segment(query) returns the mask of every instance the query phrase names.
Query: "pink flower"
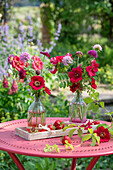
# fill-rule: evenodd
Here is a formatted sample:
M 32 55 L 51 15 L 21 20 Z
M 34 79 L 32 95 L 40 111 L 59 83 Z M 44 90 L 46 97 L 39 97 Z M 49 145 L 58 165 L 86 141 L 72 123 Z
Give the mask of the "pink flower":
M 12 94 L 12 90 L 10 89 L 9 88 L 8 95 L 11 95 Z
M 20 57 L 21 61 L 25 63 L 26 63 L 26 60 L 27 62 L 30 58 L 30 54 L 26 52 L 25 52 L 21 54 Z
M 17 68 L 15 69 L 19 71 L 25 67 L 24 63 L 20 60 L 20 57 L 16 56 L 14 56 L 12 63 L 13 68 Z
M 51 94 L 51 90 L 49 88 L 45 87 L 45 91 L 49 96 Z
M 83 56 L 83 53 L 81 51 L 77 51 L 75 54 L 76 56 L 81 57 Z
M 88 50 L 88 55 L 89 53 L 90 57 L 94 57 L 97 58 L 97 52 L 94 50 L 90 50 L 89 52 Z
M 95 62 L 97 61 L 95 60 L 94 59 L 91 66 L 87 66 L 86 69 L 86 70 L 88 73 L 90 77 L 97 75 L 95 74 L 98 70 L 99 64 Z
M 72 64 L 73 62 L 72 58 L 68 55 L 67 55 L 63 57 L 62 61 L 65 66 L 68 66 L 68 64 Z
M 98 134 L 96 135 L 100 137 L 100 143 L 104 142 L 108 142 L 110 139 L 110 134 L 107 128 L 105 128 L 102 126 L 101 126 L 97 128 L 98 129 L 93 132 Z
M 12 62 L 14 55 L 10 55 L 8 58 L 9 65 L 10 64 L 12 64 Z
M 72 83 L 76 83 L 82 80 L 82 76 L 83 72 L 82 74 L 82 68 L 79 66 L 81 66 L 80 64 L 77 68 L 73 68 L 71 71 L 70 73 L 69 71 L 69 76 Z
M 11 87 L 12 93 L 12 94 L 16 93 L 18 90 L 18 86 L 16 81 L 14 79 Z
M 56 70 L 55 66 L 53 66 L 52 70 L 48 70 L 53 74 L 55 74 L 57 72 L 57 68 Z
M 39 76 L 34 76 L 32 77 L 31 78 L 31 82 L 29 84 L 32 88 L 36 90 L 36 91 L 44 87 L 45 89 L 45 79 L 44 81 L 43 77 Z
M 3 83 L 3 88 L 8 88 L 9 87 L 7 78 L 4 76 Z
M 93 47 L 94 50 L 97 50 L 102 51 L 102 47 L 98 44 L 95 44 Z
M 60 63 L 61 63 L 64 56 L 56 56 L 57 61 Z
M 50 54 L 47 52 L 40 52 L 40 54 L 42 54 L 48 57 L 49 58 L 50 58 Z
M 33 58 L 32 66 L 33 64 L 33 69 L 38 70 L 36 69 L 42 70 L 43 68 L 43 63 L 39 57 L 34 55 Z
M 55 58 L 57 57 L 52 57 L 50 60 L 51 64 L 53 65 L 57 65 L 58 63 L 57 59 Z
M 91 87 L 95 89 L 97 88 L 97 85 L 95 84 L 95 80 L 92 76 L 91 78 L 92 79 L 91 83 Z

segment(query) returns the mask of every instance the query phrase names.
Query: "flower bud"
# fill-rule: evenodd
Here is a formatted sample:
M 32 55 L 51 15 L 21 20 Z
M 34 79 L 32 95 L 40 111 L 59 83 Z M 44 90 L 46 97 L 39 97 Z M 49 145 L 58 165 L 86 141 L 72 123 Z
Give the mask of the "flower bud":
M 13 94 L 17 92 L 18 90 L 18 86 L 16 81 L 14 79 L 11 87 L 11 89 Z
M 38 75 L 42 74 L 41 73 L 41 72 L 38 68 L 36 71 L 37 76 Z

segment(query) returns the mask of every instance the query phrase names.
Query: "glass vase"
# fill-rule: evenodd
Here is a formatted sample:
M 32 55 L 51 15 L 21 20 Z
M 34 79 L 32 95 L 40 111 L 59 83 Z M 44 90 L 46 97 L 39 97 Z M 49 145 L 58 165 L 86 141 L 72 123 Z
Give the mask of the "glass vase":
M 39 126 L 39 124 L 43 125 L 44 127 L 46 124 L 46 115 L 45 108 L 42 103 L 40 98 L 42 97 L 39 95 L 35 95 L 35 98 L 33 102 L 28 109 L 27 125 L 27 126 L 30 130 L 30 126 L 31 128 L 35 128 Z
M 82 93 L 81 91 L 77 91 L 75 94 L 74 98 L 71 103 L 69 107 L 69 117 L 71 122 L 79 123 L 83 123 L 86 122 L 87 118 L 87 108 L 86 104 L 83 99 L 82 97 Z

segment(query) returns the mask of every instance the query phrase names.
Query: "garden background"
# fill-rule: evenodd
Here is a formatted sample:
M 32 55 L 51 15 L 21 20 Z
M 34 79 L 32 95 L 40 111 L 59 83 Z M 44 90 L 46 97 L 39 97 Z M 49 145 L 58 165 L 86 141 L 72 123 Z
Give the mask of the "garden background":
M 33 55 L 40 55 L 40 51 L 48 51 L 52 57 L 66 54 L 69 52 L 74 55 L 76 51 L 82 51 L 86 55 L 89 49 L 91 49 L 94 44 L 100 44 L 103 50 L 102 51 L 100 57 L 96 58 L 99 65 L 98 79 L 96 81 L 97 86 L 101 88 L 104 91 L 108 89 L 113 97 L 113 0 L 98 0 L 100 1 L 92 0 L 44 0 L 1 0 L 0 3 L 0 122 L 9 121 L 15 119 L 27 118 L 27 110 L 29 106 L 33 101 L 33 97 L 28 93 L 27 88 L 23 91 L 23 86 L 20 82 L 17 93 L 13 95 L 8 95 L 8 89 L 3 88 L 3 76 L 5 75 L 10 82 L 12 81 L 8 72 L 8 63 L 7 59 L 9 55 L 14 54 L 20 55 L 23 52 L 29 52 Z M 68 117 L 68 109 L 69 105 L 68 94 L 64 95 L 66 91 L 60 88 L 55 80 L 55 76 L 48 74 L 46 78 L 48 85 L 52 90 L 52 94 L 50 97 L 46 96 L 43 103 L 46 108 L 48 117 L 51 116 Z M 26 170 L 36 169 L 41 170 L 45 169 L 52 170 L 69 169 L 71 165 L 71 159 L 38 158 L 18 155 Z M 0 169 L 6 169 L 17 170 L 16 166 L 8 155 L 4 152 L 0 151 Z M 112 155 L 101 157 L 95 166 L 95 170 L 105 169 L 109 170 L 113 169 L 112 161 L 113 157 Z M 78 159 L 77 166 L 77 170 L 84 169 L 88 164 L 90 160 L 88 157 L 83 159 Z M 87 118 L 93 118 L 100 119 L 104 112 L 96 114 L 89 114 Z M 112 111 L 113 100 L 110 100 L 110 110 Z M 108 106 L 106 102 L 106 106 Z

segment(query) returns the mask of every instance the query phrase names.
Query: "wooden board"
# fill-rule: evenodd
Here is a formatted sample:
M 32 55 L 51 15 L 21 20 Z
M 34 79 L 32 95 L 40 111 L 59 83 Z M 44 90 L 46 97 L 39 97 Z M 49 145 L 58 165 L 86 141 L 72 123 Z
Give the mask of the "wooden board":
M 50 138 L 64 136 L 68 135 L 70 130 L 74 128 L 65 129 L 67 130 L 63 131 L 62 129 L 58 130 L 54 130 L 46 131 L 42 132 L 30 133 L 27 131 L 27 127 L 18 127 L 20 128 L 15 128 L 15 134 L 27 140 L 35 140 L 39 139 Z M 79 127 L 75 127 L 76 129 L 73 134 L 78 134 L 77 130 L 78 128 Z M 94 125 L 93 124 L 92 129 L 94 129 L 98 126 L 96 125 Z M 83 133 L 87 133 L 87 130 L 83 130 L 82 129 Z

